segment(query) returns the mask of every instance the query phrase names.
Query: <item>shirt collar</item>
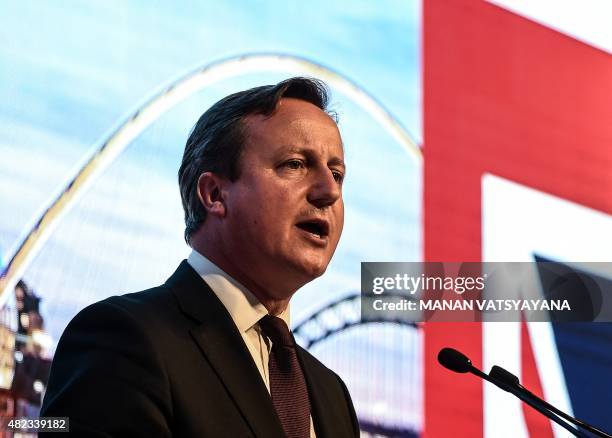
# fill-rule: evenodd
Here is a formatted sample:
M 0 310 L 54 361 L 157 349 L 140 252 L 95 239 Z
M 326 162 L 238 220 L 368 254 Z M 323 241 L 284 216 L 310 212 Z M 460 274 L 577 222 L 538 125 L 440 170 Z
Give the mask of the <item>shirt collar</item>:
M 194 249 L 189 256 L 187 261 L 194 270 L 202 277 L 222 303 L 229 313 L 237 327 L 241 333 L 245 332 L 255 325 L 261 318 L 268 314 L 268 312 L 264 305 L 245 287 L 221 269 L 207 258 Z M 284 320 L 288 327 L 290 327 L 289 306 L 278 316 Z

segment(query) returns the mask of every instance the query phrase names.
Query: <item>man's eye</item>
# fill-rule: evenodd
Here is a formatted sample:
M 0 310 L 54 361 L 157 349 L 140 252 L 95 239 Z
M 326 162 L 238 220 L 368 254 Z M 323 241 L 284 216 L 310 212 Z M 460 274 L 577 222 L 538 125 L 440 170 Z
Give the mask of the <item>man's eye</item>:
M 301 168 L 305 166 L 301 160 L 290 160 L 285 163 L 285 166 L 291 169 L 295 169 L 296 170 Z
M 342 183 L 344 178 L 344 175 L 340 172 L 336 171 L 332 171 L 332 175 L 333 175 L 335 181 L 339 183 Z

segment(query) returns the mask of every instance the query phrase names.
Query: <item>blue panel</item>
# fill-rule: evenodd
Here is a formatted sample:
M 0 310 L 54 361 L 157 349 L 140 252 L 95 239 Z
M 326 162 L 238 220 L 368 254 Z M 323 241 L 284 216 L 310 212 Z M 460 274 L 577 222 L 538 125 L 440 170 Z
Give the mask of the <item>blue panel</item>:
M 552 325 L 559 355 L 575 417 L 587 422 L 603 430 L 612 431 L 612 323 L 555 322 Z M 548 289 L 555 281 L 554 275 L 559 273 L 572 271 L 580 276 L 588 276 L 590 280 L 597 283 L 601 290 L 607 291 L 612 289 L 612 280 L 576 269 L 535 255 L 536 262 L 549 262 L 558 266 L 554 269 L 546 269 L 539 265 L 539 272 L 544 290 Z M 540 370 L 542 374 L 547 370 Z

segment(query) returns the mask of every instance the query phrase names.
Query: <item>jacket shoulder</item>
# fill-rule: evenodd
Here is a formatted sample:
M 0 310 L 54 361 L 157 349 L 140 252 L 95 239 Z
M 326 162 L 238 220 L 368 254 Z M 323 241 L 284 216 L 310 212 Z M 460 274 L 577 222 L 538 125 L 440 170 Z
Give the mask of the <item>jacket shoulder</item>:
M 167 311 L 176 306 L 175 302 L 170 289 L 164 285 L 137 292 L 112 296 L 89 305 L 80 311 L 69 324 L 67 328 L 80 321 L 95 321 L 101 318 L 114 320 L 115 318 L 132 320 L 141 323 L 145 326 L 150 328 L 155 322 L 160 320 L 163 313 L 160 309 Z
M 42 416 L 70 416 L 70 428 L 83 436 L 109 436 L 120 430 L 132 436 L 168 436 L 172 415 L 172 409 L 169 382 L 164 361 L 157 348 L 156 335 L 162 331 L 151 325 L 154 320 L 154 308 L 167 299 L 163 295 L 170 295 L 159 287 L 138 293 L 111 297 L 88 306 L 82 310 L 70 321 L 59 341 L 52 364 L 48 385 L 41 411 Z

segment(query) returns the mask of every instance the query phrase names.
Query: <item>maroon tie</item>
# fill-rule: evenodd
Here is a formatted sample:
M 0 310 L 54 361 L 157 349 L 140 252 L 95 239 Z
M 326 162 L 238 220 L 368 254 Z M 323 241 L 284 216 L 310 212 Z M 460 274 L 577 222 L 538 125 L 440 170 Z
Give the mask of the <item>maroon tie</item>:
M 297 358 L 295 344 L 286 324 L 282 319 L 271 315 L 267 315 L 259 321 L 261 329 L 272 341 L 272 347 L 269 358 L 269 366 L 270 388 L 273 404 L 279 417 L 287 438 L 308 438 L 310 434 L 310 406 L 308 392 L 305 378 Z

